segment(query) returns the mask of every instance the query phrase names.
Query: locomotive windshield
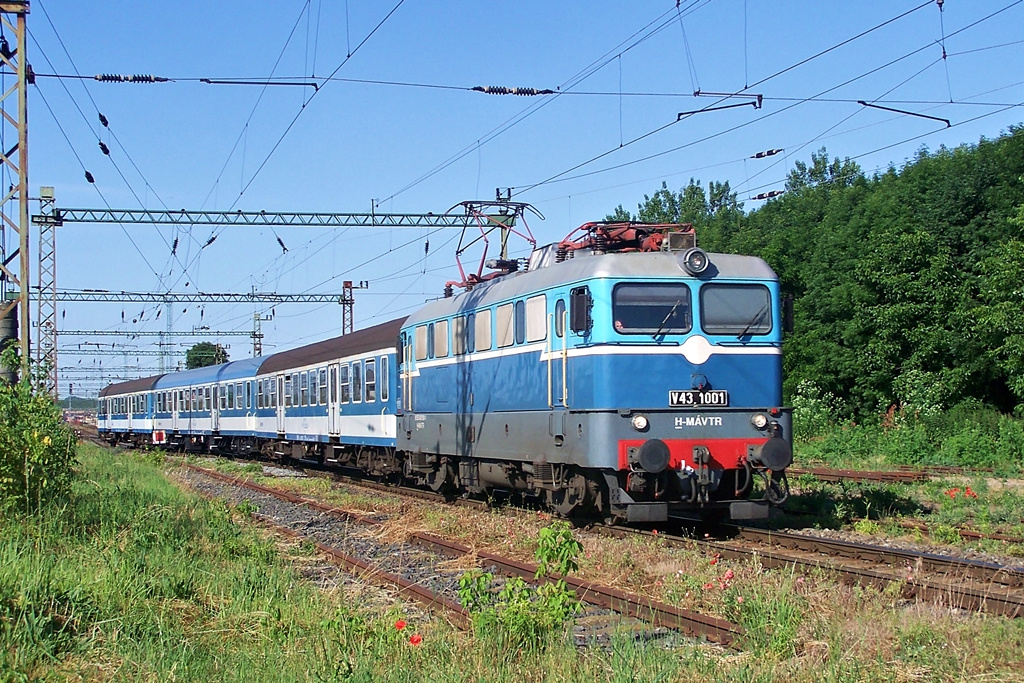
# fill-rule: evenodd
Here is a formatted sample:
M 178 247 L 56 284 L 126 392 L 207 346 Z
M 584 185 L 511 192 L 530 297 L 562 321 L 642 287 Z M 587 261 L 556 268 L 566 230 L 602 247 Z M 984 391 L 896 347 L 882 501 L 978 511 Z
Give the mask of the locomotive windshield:
M 772 330 L 772 321 L 769 289 L 762 285 L 716 284 L 706 284 L 701 289 L 700 295 L 701 307 L 701 327 L 707 334 L 723 334 L 743 336 L 754 334 L 766 334 Z
M 690 331 L 692 323 L 691 308 L 691 294 L 688 286 L 684 284 L 668 283 L 621 283 L 613 289 L 612 302 L 615 329 L 620 333 L 653 335 L 686 333 Z

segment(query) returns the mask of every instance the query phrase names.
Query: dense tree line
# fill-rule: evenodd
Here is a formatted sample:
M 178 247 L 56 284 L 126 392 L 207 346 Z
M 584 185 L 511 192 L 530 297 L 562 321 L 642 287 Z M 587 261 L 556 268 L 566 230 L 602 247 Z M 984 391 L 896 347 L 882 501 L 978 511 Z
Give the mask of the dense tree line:
M 1024 410 L 1024 127 L 1016 127 L 997 139 L 934 152 L 923 150 L 907 165 L 867 177 L 854 161 L 831 159 L 823 148 L 808 163 L 797 162 L 787 178 L 785 194 L 748 213 L 727 183 L 711 182 L 706 188 L 696 179 L 675 193 L 666 186 L 644 199 L 633 216 L 620 205 L 609 218 L 694 223 L 700 245 L 708 251 L 757 254 L 778 272 L 785 291 L 794 295 L 797 328 L 787 339 L 785 362 L 788 401 L 799 392 L 838 396 L 848 416 L 875 414 L 893 407 L 923 411 L 944 409 L 965 402 L 983 402 L 1005 412 Z

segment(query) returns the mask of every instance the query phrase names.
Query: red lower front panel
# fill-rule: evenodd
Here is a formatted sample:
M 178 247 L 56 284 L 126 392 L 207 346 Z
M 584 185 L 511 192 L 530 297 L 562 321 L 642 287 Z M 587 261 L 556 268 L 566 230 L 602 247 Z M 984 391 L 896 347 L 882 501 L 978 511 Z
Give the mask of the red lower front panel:
M 713 469 L 732 469 L 744 466 L 742 462 L 747 455 L 749 446 L 759 446 L 764 444 L 768 439 L 663 439 L 670 451 L 669 470 L 679 470 L 686 466 L 693 467 L 693 447 L 704 446 L 710 451 L 711 457 L 709 467 Z M 624 440 L 618 442 L 618 460 L 620 469 L 630 469 L 629 460 L 629 448 L 640 448 L 648 439 Z

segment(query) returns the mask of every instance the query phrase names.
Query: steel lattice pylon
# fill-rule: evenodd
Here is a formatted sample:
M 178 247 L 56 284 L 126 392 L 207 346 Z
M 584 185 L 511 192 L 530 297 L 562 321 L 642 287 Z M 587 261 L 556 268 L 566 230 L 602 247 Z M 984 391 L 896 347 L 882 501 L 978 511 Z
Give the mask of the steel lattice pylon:
M 39 285 L 36 350 L 43 390 L 58 398 L 57 352 L 57 301 L 56 278 L 56 229 L 60 222 L 52 220 L 39 221 L 39 269 L 38 273 Z M 44 216 L 53 214 L 55 207 L 53 187 L 42 187 L 40 191 L 40 202 L 41 212 Z
M 0 152 L 0 164 L 17 175 L 17 182 L 12 181 L 0 204 L 0 283 L 0 319 L 4 319 L 14 307 L 18 307 L 19 330 L 18 334 L 21 357 L 21 372 L 26 377 L 29 369 L 30 333 L 29 283 L 30 279 L 29 240 L 27 104 L 28 66 L 26 55 L 26 16 L 29 11 L 29 1 L 0 0 L 0 19 L 6 36 L 8 31 L 15 36 L 16 43 L 13 49 L 5 38 L 0 38 L 0 73 L 16 75 L 15 86 L 5 87 L 0 97 L 3 133 L 14 132 L 18 141 L 13 146 L 6 142 Z M 13 254 L 7 253 L 7 231 L 18 234 L 18 247 Z M 13 114 L 9 105 L 16 95 L 17 106 Z M 17 256 L 19 265 L 16 272 L 11 267 Z M 0 132 L 0 137 L 8 138 Z

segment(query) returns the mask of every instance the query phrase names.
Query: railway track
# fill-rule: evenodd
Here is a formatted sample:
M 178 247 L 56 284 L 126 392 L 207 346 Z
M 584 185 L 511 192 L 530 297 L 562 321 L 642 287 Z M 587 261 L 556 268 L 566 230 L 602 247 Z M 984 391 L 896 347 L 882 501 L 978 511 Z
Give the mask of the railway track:
M 566 577 L 548 575 L 540 578 L 539 583 L 555 582 L 562 577 L 586 607 L 583 614 L 578 616 L 574 632 L 578 642 L 584 643 L 623 629 L 642 634 L 659 635 L 650 629 L 670 629 L 736 648 L 743 629 L 731 622 L 686 610 L 607 586 Z M 424 585 L 423 581 L 405 578 L 410 572 L 409 567 L 400 572 L 390 572 L 373 563 L 347 553 L 334 545 L 313 539 L 318 548 L 342 564 L 369 578 L 399 587 L 400 592 L 430 608 L 444 611 L 455 626 L 465 627 L 469 622 L 468 615 L 449 590 L 438 590 Z M 449 558 L 474 558 L 479 565 L 507 576 L 518 576 L 530 582 L 535 582 L 536 566 L 450 541 L 426 532 L 410 532 L 407 536 L 411 543 Z M 193 465 L 186 465 L 186 469 L 229 486 L 253 492 L 366 527 L 380 526 L 379 520 L 343 511 L 315 500 Z M 285 534 L 301 535 L 293 528 L 287 526 Z
M 844 582 L 883 587 L 895 582 L 902 583 L 902 598 L 932 601 L 948 607 L 1016 618 L 1024 616 L 1024 571 L 993 563 L 944 556 L 927 552 L 901 549 L 750 527 L 722 525 L 726 539 L 696 539 L 683 534 L 660 533 L 657 537 L 665 542 L 699 546 L 722 557 L 747 561 L 755 557 L 768 568 L 793 566 L 806 569 L 823 569 L 835 574 Z M 442 495 L 417 489 L 399 488 L 337 473 L 312 470 L 316 474 L 357 486 L 432 502 L 445 502 L 476 507 L 486 507 L 486 502 L 469 499 L 448 500 Z M 738 632 L 730 632 L 729 626 L 702 626 L 698 623 L 690 624 L 680 615 L 648 613 L 637 605 L 637 615 L 646 614 L 649 620 L 728 645 L 732 644 Z M 201 468 L 211 476 L 229 480 L 234 484 L 265 489 L 271 495 L 296 498 L 294 503 L 326 508 L 317 502 Z M 650 533 L 634 528 L 595 526 L 595 531 L 617 535 Z M 506 567 L 522 576 L 533 575 L 521 567 L 516 571 L 514 559 Z M 602 599 L 606 605 L 619 598 L 609 593 Z M 449 548 L 453 555 L 465 554 L 467 548 Z M 588 588 L 573 585 L 578 594 Z M 908 476 L 919 477 L 921 472 L 911 472 Z M 428 545 L 432 542 L 420 537 L 420 542 Z
M 993 473 L 993 468 L 974 468 L 932 465 L 926 466 L 915 466 L 901 465 L 892 470 L 863 470 L 843 468 L 813 467 L 791 467 L 787 469 L 787 474 L 792 476 L 811 475 L 821 480 L 830 482 L 847 481 L 900 482 L 905 483 L 926 481 L 934 477 L 972 475 L 986 476 Z
M 719 525 L 716 538 L 696 539 L 684 534 L 659 533 L 658 538 L 669 543 L 701 546 L 710 554 L 745 561 L 756 558 L 767 568 L 795 566 L 799 568 L 828 570 L 847 583 L 884 587 L 896 582 L 902 584 L 902 598 L 924 600 L 955 608 L 1016 618 L 1024 616 L 1024 572 L 1002 565 L 974 560 L 949 557 L 933 553 L 831 539 L 796 533 L 732 525 Z M 328 472 L 333 479 L 352 485 L 433 502 L 446 501 L 442 495 L 416 489 L 399 488 Z M 592 528 L 597 532 L 621 535 L 650 533 L 630 527 L 606 527 L 598 525 Z M 485 508 L 486 502 L 460 498 L 456 504 Z
M 794 533 L 731 525 L 721 525 L 728 539 L 698 539 L 661 533 L 657 537 L 669 542 L 703 547 L 708 553 L 745 562 L 755 558 L 768 568 L 790 567 L 827 570 L 849 583 L 884 587 L 896 582 L 902 584 L 902 596 L 906 599 L 928 600 L 949 607 L 1015 618 L 1024 617 L 1024 570 L 988 562 L 944 556 L 926 552 L 866 544 Z M 609 530 L 616 533 L 648 533 L 626 528 L 613 527 Z

